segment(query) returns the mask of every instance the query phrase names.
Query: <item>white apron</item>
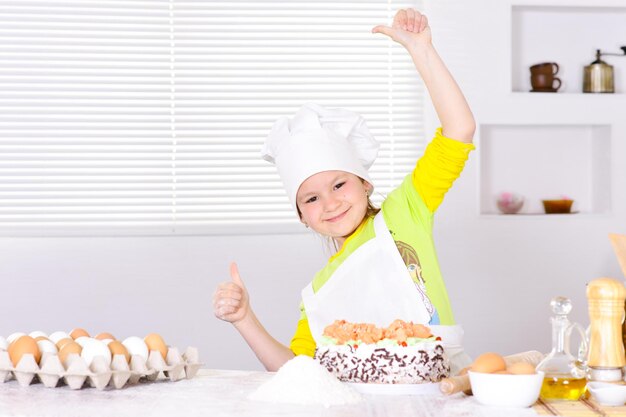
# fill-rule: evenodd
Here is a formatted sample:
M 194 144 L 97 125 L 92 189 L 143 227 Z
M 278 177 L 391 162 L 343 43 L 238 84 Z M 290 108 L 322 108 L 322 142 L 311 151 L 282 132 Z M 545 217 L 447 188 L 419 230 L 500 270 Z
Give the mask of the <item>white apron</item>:
M 372 323 L 379 327 L 386 327 L 397 319 L 428 325 L 431 316 L 425 304 L 430 301 L 420 293 L 407 268 L 386 225 L 381 210 L 374 219 L 375 237 L 363 244 L 344 261 L 321 288 L 315 294 L 311 283 L 302 290 L 302 297 L 306 312 L 311 333 L 318 345 L 324 328 L 336 320 L 343 320 L 356 323 Z M 442 337 L 446 352 L 451 361 L 453 375 L 461 368 L 472 362 L 463 352 L 461 346 L 463 332 L 460 326 L 430 326 L 433 334 Z M 459 362 L 453 359 L 457 356 L 463 356 Z

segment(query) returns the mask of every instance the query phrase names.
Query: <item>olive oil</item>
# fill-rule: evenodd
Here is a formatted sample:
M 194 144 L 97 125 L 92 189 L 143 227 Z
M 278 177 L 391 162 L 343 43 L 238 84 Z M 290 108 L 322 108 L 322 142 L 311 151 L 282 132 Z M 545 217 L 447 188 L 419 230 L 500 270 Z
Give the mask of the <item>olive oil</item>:
M 586 378 L 572 378 L 571 376 L 563 378 L 555 376 L 545 377 L 543 381 L 540 393 L 540 397 L 545 400 L 571 400 L 575 401 L 580 399 L 586 392 Z
M 579 359 L 573 356 L 569 349 L 571 334 L 572 330 L 578 330 L 583 341 L 584 342 L 586 337 L 584 329 L 578 324 L 570 322 L 567 316 L 572 308 L 571 301 L 565 297 L 554 297 L 550 304 L 554 315 L 551 319 L 552 327 L 552 350 L 537 366 L 536 370 L 544 372 L 544 377 L 540 393 L 540 397 L 545 400 L 567 400 L 576 401 L 586 394 L 586 371 L 581 358 L 585 356 L 579 351 Z M 586 353 L 586 343 L 582 344 Z

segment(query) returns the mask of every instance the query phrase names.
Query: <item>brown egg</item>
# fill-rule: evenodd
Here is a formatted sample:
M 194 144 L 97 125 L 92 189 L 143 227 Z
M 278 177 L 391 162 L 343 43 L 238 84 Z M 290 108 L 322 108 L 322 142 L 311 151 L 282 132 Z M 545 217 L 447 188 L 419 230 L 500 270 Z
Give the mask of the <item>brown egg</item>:
M 95 336 L 95 339 L 102 340 L 108 339 L 115 340 L 117 339 L 110 333 L 104 332 L 103 333 L 99 333 L 99 334 Z
M 37 342 L 41 340 L 50 340 L 47 337 L 43 336 L 38 336 L 33 339 Z
M 509 375 L 511 375 L 511 373 L 506 370 L 500 370 L 502 371 L 498 371 L 494 372 L 494 374 Z
M 30 336 L 24 335 L 15 340 L 8 348 L 8 353 L 12 363 L 14 367 L 18 364 L 24 354 L 32 354 L 38 364 L 41 358 L 41 354 L 36 341 Z
M 471 371 L 482 373 L 493 373 L 506 370 L 506 364 L 503 357 L 496 353 L 489 352 L 483 354 L 476 358 L 474 362 L 471 367 Z
M 535 367 L 531 364 L 524 362 L 520 362 L 512 364 L 508 368 L 507 366 L 507 371 L 512 374 L 520 375 L 531 374 L 535 374 L 536 372 Z
M 130 363 L 130 358 L 131 358 L 129 353 L 125 346 L 120 342 L 116 340 L 114 340 L 108 344 L 108 347 L 111 352 L 111 356 L 118 355 L 124 355 L 127 362 Z
M 89 333 L 85 330 L 81 328 L 75 328 L 70 332 L 70 336 L 75 340 L 80 337 L 90 337 Z
M 70 353 L 71 354 L 76 354 L 80 355 L 82 351 L 82 347 L 77 343 L 73 341 L 67 343 L 59 350 L 59 354 L 58 355 L 60 360 L 64 365 Z
M 145 342 L 147 346 L 149 351 L 159 351 L 164 360 L 166 359 L 168 348 L 164 341 L 160 335 L 155 333 L 151 333 L 144 338 L 144 342 Z
M 66 344 L 70 342 L 73 342 L 73 339 L 69 338 L 64 338 L 57 341 L 56 345 L 59 350 Z

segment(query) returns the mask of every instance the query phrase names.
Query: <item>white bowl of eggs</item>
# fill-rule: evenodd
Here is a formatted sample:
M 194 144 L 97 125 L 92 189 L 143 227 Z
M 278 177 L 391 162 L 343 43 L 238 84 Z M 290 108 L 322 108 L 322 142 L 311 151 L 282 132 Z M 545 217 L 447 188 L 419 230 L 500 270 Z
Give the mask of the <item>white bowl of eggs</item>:
M 511 407 L 529 407 L 538 400 L 544 376 L 544 372 L 536 371 L 534 366 L 528 363 L 522 362 L 507 365 L 503 357 L 495 353 L 486 353 L 478 357 L 471 366 L 468 372 L 473 395 L 479 403 L 490 406 Z

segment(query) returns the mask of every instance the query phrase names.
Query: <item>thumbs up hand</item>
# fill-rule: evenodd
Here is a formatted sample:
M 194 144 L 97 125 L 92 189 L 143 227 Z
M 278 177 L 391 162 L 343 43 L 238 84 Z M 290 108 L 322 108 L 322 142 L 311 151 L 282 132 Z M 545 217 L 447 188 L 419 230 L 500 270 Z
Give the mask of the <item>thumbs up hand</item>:
M 213 296 L 213 307 L 215 316 L 220 319 L 234 324 L 244 319 L 249 313 L 250 309 L 248 293 L 239 273 L 236 263 L 232 262 L 230 266 L 231 281 L 222 282 L 218 286 Z
M 377 26 L 372 29 L 372 33 L 382 33 L 407 48 L 421 44 L 431 43 L 432 39 L 431 32 L 427 17 L 418 11 L 409 8 L 399 10 L 396 14 L 393 21 L 392 27 L 381 25 Z

